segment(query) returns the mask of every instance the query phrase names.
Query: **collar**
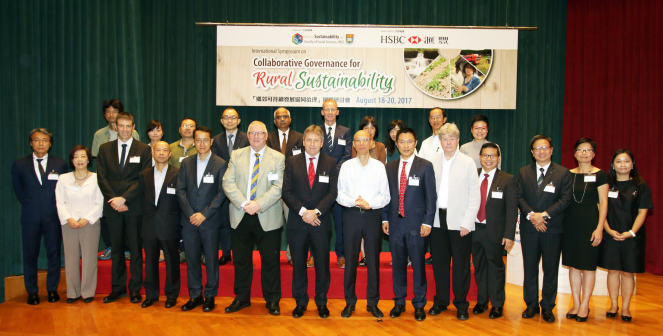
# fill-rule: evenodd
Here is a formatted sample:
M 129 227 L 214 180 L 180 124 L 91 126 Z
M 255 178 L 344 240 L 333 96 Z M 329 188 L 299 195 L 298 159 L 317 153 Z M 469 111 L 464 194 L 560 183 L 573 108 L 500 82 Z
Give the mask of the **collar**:
M 451 159 L 447 160 L 444 152 L 441 153 L 442 156 L 443 154 L 443 158 L 444 162 L 449 163 L 451 163 L 457 156 L 459 152 L 460 152 L 458 148 L 457 148 L 454 154 Z
M 48 161 L 48 156 L 49 154 L 48 153 L 42 157 L 43 161 Z M 33 161 L 35 161 L 40 158 L 37 158 L 34 152 L 33 151 L 32 158 L 33 156 Z
M 210 159 L 212 155 L 212 153 L 210 152 L 207 157 L 205 161 L 201 161 L 200 158 L 200 153 L 196 154 L 198 164 L 199 163 L 205 163 L 209 162 Z
M 334 130 L 335 132 L 335 129 L 337 125 L 337 123 L 334 123 L 334 124 L 330 126 L 325 123 L 324 126 L 325 133 L 327 133 L 327 132 L 331 126 L 333 132 Z
M 410 158 L 406 160 L 401 156 L 400 159 L 400 163 L 399 168 L 402 167 L 404 161 L 405 162 L 412 163 L 414 160 L 415 155 L 413 154 Z
M 261 161 L 263 157 L 264 159 L 264 154 L 266 146 L 266 144 L 260 151 L 256 152 L 253 148 L 249 146 L 250 148 L 251 158 L 254 158 L 256 153 L 259 153 L 260 155 Z
M 182 141 L 184 140 L 182 139 L 181 139 L 178 144 L 179 146 L 183 148 L 188 149 L 194 146 L 194 142 L 193 141 L 189 147 L 186 147 L 184 146 Z
M 236 130 L 232 133 L 228 132 L 226 132 L 226 138 L 229 138 L 230 135 L 233 135 L 233 139 L 234 138 L 238 137 L 236 136 L 238 131 L 238 129 L 234 129 Z
M 537 169 L 536 169 L 537 171 L 537 175 L 540 170 L 540 168 L 544 168 L 544 173 L 547 173 L 547 169 L 548 171 L 550 164 L 551 166 L 552 161 L 550 162 L 545 166 L 540 166 L 537 161 L 536 165 Z
M 313 159 L 318 160 L 320 155 L 320 152 L 314 156 L 310 156 L 306 151 L 304 151 L 305 153 L 305 157 L 307 162 L 310 162 L 309 158 L 315 158 Z
M 168 165 L 166 165 L 166 168 L 165 166 L 163 172 L 159 172 L 155 164 L 154 169 L 155 174 L 163 174 L 167 173 L 168 169 Z
M 279 137 L 284 133 L 285 133 L 287 137 L 289 134 L 290 128 L 287 128 L 289 129 L 284 132 L 280 130 L 277 129 L 277 130 Z
M 130 139 L 126 142 L 122 142 L 119 138 L 118 136 L 118 145 L 120 148 L 122 144 L 126 144 L 128 149 L 129 148 L 130 148 L 132 144 L 133 138 L 134 137 L 130 137 Z
M 484 169 L 482 167 L 481 173 L 481 177 L 484 177 L 484 174 L 489 174 L 489 179 L 495 178 L 494 177 L 496 173 L 497 169 L 498 168 L 493 169 L 491 172 L 487 173 L 486 173 Z

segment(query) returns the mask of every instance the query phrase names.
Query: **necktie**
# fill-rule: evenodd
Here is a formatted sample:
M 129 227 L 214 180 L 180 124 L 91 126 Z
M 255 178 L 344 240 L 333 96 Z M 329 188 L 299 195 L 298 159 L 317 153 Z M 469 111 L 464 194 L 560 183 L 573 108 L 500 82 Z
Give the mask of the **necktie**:
M 483 222 L 486 218 L 486 209 L 488 181 L 489 174 L 484 174 L 484 178 L 481 184 L 480 188 L 481 198 L 480 203 L 480 207 L 477 216 L 477 218 L 479 222 Z
M 540 191 L 540 186 L 541 186 L 544 176 L 544 168 L 540 168 L 541 173 L 538 178 L 537 181 L 538 188 Z
M 256 198 L 257 188 L 257 184 L 259 168 L 259 158 L 260 154 L 259 153 L 255 153 L 256 159 L 253 167 L 253 171 L 251 177 L 251 193 L 250 200 L 252 201 Z
M 311 190 L 313 187 L 314 182 L 315 178 L 315 171 L 313 163 L 314 158 L 309 158 L 310 162 L 309 166 L 308 167 L 308 177 Z
M 286 135 L 287 134 L 283 133 L 283 139 L 281 145 L 281 152 L 284 156 L 286 153 Z
M 125 160 L 126 148 L 127 145 L 126 144 L 122 144 L 122 148 L 120 164 L 120 172 L 122 172 L 125 164 Z
M 332 131 L 332 127 L 330 127 L 328 128 L 327 137 L 327 142 L 328 150 L 331 152 L 333 148 L 333 142 L 331 132 Z
M 233 149 L 234 145 L 234 143 L 232 139 L 233 139 L 234 134 L 230 134 L 229 137 L 229 145 L 228 143 L 229 154 L 232 154 Z
M 40 176 L 43 176 L 45 172 L 43 166 L 42 167 L 41 162 L 44 160 L 42 159 L 36 159 L 38 165 L 39 173 L 40 171 Z
M 407 178 L 406 169 L 407 161 L 404 161 L 400 177 L 399 198 L 399 213 L 403 218 L 404 216 L 404 195 L 407 183 Z

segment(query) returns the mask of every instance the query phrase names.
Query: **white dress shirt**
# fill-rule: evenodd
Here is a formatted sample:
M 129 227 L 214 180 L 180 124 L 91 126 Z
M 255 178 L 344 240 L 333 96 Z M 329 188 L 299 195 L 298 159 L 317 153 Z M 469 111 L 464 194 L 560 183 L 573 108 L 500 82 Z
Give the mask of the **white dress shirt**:
M 249 160 L 249 168 L 247 174 L 247 184 L 246 195 L 247 199 L 241 205 L 242 209 L 246 204 L 246 203 L 250 201 L 251 193 L 251 177 L 256 159 L 255 153 L 259 153 L 260 162 L 261 164 L 264 158 L 265 145 L 261 150 L 257 152 L 251 147 L 250 151 Z M 261 171 L 259 169 L 258 173 Z
M 289 135 L 289 130 L 291 129 L 288 129 L 288 130 L 284 132 L 279 130 L 277 130 L 279 137 L 279 144 L 282 144 L 285 137 L 285 141 L 287 144 L 287 140 Z
M 38 159 L 34 153 L 33 151 L 33 163 L 34 169 L 40 184 L 43 184 L 41 178 L 41 174 L 39 170 L 38 163 L 36 160 Z M 50 172 L 46 172 L 47 163 L 48 159 L 48 153 L 41 158 L 42 159 L 43 159 L 40 164 L 41 164 L 44 171 L 44 172 L 48 174 Z
M 419 151 L 418 156 L 427 160 L 430 161 L 432 157 L 440 153 L 444 150 L 442 149 L 438 135 L 433 135 L 428 138 L 424 140 L 421 146 L 421 150 Z
M 327 134 L 330 134 L 332 140 L 332 144 L 334 145 L 334 141 L 335 129 L 337 125 L 337 123 L 334 123 L 334 124 L 330 126 L 325 123 L 324 126 L 324 130 L 323 130 L 325 135 L 324 142 L 324 146 L 327 146 Z M 331 126 L 331 131 L 329 131 L 329 129 Z
M 314 156 L 310 156 L 306 151 L 305 154 L 305 159 L 306 157 L 305 165 L 305 169 L 308 175 L 308 168 L 311 161 L 310 159 L 312 158 L 315 159 L 311 162 L 313 162 L 314 173 L 318 172 L 317 171 L 317 167 L 318 161 L 320 154 L 320 152 Z M 299 216 L 303 216 L 303 214 L 307 209 L 304 207 L 302 207 L 299 212 Z
M 390 200 L 389 187 L 385 167 L 381 162 L 370 157 L 366 166 L 363 167 L 358 157 L 345 161 L 341 167 L 338 179 L 338 191 L 337 202 L 341 205 L 347 207 L 356 207 L 355 202 L 360 195 L 367 202 L 372 209 L 378 209 L 382 208 L 388 204 Z
M 537 163 L 536 162 L 537 178 L 537 182 L 542 173 L 540 170 L 542 167 L 544 170 L 543 172 L 544 178 L 547 171 L 550 166 L 552 161 L 545 166 L 541 166 Z
M 237 139 L 237 130 L 236 128 L 234 133 L 230 133 L 226 132 L 226 134 L 227 146 L 230 147 L 230 137 L 232 134 L 232 138 L 233 146 Z
M 60 175 L 56 187 L 56 204 L 59 218 L 62 225 L 67 225 L 69 217 L 77 221 L 84 217 L 91 224 L 96 223 L 102 215 L 103 209 L 104 199 L 98 185 L 96 172 L 90 175 L 81 187 L 77 183 L 73 172 Z
M 162 172 L 159 172 L 155 165 L 154 170 L 154 174 L 155 196 L 155 201 L 154 203 L 157 207 L 160 194 L 165 178 L 168 168 L 168 166 L 164 167 Z
M 126 144 L 127 145 L 125 155 L 125 159 L 124 164 L 125 166 L 129 163 L 127 159 L 129 154 L 129 153 L 133 140 L 132 136 L 127 142 L 123 142 L 118 138 L 117 144 L 118 148 L 118 162 L 122 162 L 122 144 Z
M 497 169 L 493 169 L 490 173 L 486 173 L 484 169 L 482 169 L 481 174 L 479 177 L 479 189 L 483 181 L 486 177 L 485 178 L 485 174 L 489 175 L 488 178 L 486 196 L 486 201 L 488 198 L 492 182 L 496 173 Z M 486 224 L 486 219 L 482 220 L 484 221 L 479 221 L 477 217 L 475 222 Z
M 451 165 L 458 154 L 460 150 L 456 150 L 452 158 L 448 160 L 443 156 L 443 169 L 439 191 L 438 189 L 437 207 L 441 209 L 448 209 L 449 189 L 449 183 L 450 171 Z

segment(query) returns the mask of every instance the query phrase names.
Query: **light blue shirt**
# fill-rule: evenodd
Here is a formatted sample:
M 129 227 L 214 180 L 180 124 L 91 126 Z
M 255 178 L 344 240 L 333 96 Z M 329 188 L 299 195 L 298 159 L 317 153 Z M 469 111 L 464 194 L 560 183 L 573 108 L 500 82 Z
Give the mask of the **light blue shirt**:
M 212 155 L 210 151 L 205 161 L 201 161 L 200 158 L 200 154 L 197 154 L 197 184 L 199 187 L 202 180 L 203 176 L 203 175 L 207 166 Z

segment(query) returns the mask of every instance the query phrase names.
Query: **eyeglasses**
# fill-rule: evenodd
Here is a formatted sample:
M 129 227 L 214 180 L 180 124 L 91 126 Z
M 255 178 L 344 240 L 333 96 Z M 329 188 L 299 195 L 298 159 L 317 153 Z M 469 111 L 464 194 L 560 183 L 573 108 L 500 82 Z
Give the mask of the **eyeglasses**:
M 540 147 L 535 147 L 531 149 L 534 151 L 547 151 L 547 150 L 552 148 L 553 147 L 545 146 L 538 146 Z
M 576 153 L 590 153 L 594 151 L 591 149 L 584 148 L 580 148 L 576 150 Z
M 256 137 L 260 137 L 265 135 L 267 133 L 263 132 L 249 132 L 247 133 L 249 136 Z
M 482 158 L 489 159 L 495 159 L 499 156 L 495 154 L 484 154 L 480 156 L 484 157 Z
M 226 116 L 221 118 L 224 120 L 228 120 L 227 121 L 239 119 L 238 118 L 237 116 Z
M 290 117 L 286 115 L 287 116 L 278 116 L 273 119 L 277 120 L 285 120 L 290 118 Z
M 359 139 L 355 139 L 354 141 L 360 143 L 365 143 L 370 141 L 370 139 L 366 138 L 357 138 Z
M 210 139 L 195 139 L 195 142 L 198 144 L 203 143 L 207 144 L 210 143 Z
M 35 140 L 31 140 L 31 142 L 37 143 L 41 143 L 43 144 L 48 143 L 51 141 L 48 139 L 33 139 Z
M 335 112 L 339 110 L 335 109 L 325 109 L 322 111 L 327 112 Z
M 415 143 L 414 142 L 416 141 L 410 140 L 402 140 L 398 142 L 401 145 L 409 144 L 408 145 Z
M 180 126 L 185 129 L 191 129 L 195 128 L 195 125 L 189 125 L 185 124 L 185 125 Z
M 433 121 L 441 120 L 444 118 L 441 116 L 433 116 L 428 118 L 430 119 L 428 120 L 435 120 Z

